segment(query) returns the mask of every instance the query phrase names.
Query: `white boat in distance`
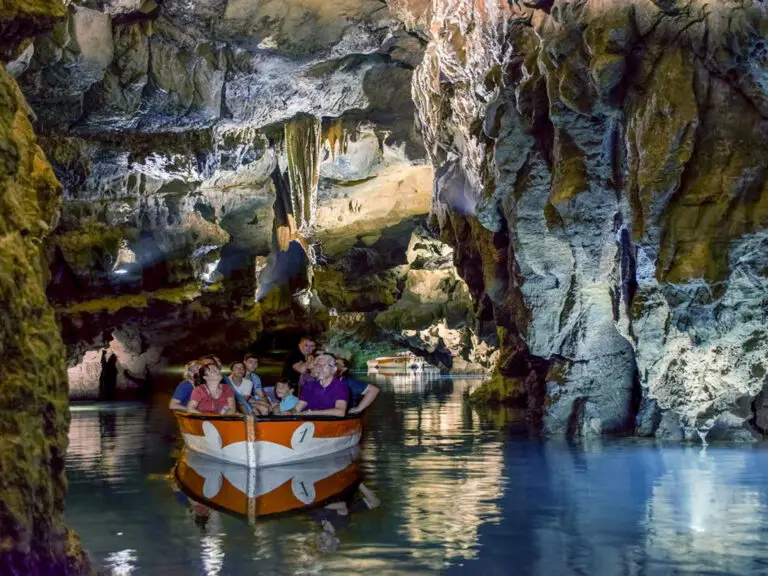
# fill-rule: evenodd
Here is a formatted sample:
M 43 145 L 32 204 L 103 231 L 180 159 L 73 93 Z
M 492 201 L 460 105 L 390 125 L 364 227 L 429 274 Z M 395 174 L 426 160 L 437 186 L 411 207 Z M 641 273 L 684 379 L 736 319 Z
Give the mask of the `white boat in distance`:
M 421 373 L 439 370 L 431 365 L 422 358 L 409 351 L 397 353 L 393 356 L 383 357 L 367 360 L 368 374 L 387 373 Z

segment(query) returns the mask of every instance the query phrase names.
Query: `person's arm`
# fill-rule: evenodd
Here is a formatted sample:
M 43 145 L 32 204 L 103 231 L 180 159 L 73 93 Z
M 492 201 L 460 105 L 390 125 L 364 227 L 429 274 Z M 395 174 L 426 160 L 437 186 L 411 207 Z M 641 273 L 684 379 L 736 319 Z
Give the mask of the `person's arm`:
M 304 412 L 307 406 L 307 402 L 302 400 L 300 400 L 297 405 L 295 409 L 296 412 L 299 413 Z
M 322 415 L 342 417 L 346 415 L 347 401 L 343 400 L 337 400 L 335 403 L 335 407 L 331 409 L 317 410 L 309 410 L 303 413 L 309 415 Z
M 301 362 L 297 362 L 292 365 L 293 370 L 298 373 L 301 374 L 305 371 L 308 364 L 308 362 L 300 361 Z
M 182 404 L 179 400 L 174 397 L 170 400 L 169 405 L 169 409 L 172 410 L 182 410 L 182 411 L 187 409 L 187 407 Z
M 223 413 L 224 414 L 235 414 L 237 410 L 236 403 L 234 395 L 230 395 L 227 399 L 227 404 Z
M 197 414 L 201 414 L 201 412 L 197 409 L 199 404 L 199 402 L 195 400 L 190 400 L 190 401 L 187 406 L 187 411 L 190 413 Z
M 265 401 L 269 404 L 269 401 L 265 392 L 263 385 L 259 376 L 253 373 L 249 376 L 252 384 L 252 398 L 254 395 L 257 399 Z
M 379 394 L 380 390 L 378 387 L 372 384 L 369 384 L 363 393 L 360 403 L 349 411 L 350 414 L 356 414 L 361 412 L 371 405 Z

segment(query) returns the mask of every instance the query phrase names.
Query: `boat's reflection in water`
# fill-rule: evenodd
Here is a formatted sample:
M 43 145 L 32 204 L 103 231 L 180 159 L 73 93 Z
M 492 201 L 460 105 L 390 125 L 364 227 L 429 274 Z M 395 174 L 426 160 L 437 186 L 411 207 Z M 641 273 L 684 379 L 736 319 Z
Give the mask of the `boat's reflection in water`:
M 247 519 L 252 523 L 258 518 L 291 512 L 321 505 L 355 490 L 361 482 L 361 473 L 358 461 L 359 449 L 355 447 L 346 451 L 325 457 L 293 464 L 257 469 L 253 469 L 208 458 L 189 450 L 184 451 L 173 473 L 179 488 L 195 503 Z

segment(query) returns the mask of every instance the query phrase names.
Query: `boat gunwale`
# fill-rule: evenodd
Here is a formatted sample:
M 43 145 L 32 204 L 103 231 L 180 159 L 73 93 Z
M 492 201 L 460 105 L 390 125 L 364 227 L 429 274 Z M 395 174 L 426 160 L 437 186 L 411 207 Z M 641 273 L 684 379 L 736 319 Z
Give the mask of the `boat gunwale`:
M 321 421 L 325 422 L 330 421 L 346 421 L 350 420 L 361 419 L 365 412 L 365 410 L 359 413 L 351 415 L 346 415 L 342 417 L 329 415 L 308 415 L 310 416 L 291 415 L 254 416 L 254 423 L 259 423 L 301 421 Z M 237 421 L 246 422 L 246 414 L 228 414 L 224 415 L 216 414 L 192 413 L 180 410 L 175 410 L 174 413 L 177 417 L 198 420 L 231 421 Z

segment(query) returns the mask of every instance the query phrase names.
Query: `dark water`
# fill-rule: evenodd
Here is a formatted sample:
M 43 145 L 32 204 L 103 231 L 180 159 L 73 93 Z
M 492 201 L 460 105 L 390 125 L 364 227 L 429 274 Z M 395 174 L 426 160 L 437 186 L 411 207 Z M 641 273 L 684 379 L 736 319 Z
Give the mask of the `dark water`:
M 315 512 L 305 510 L 253 522 L 208 508 L 203 517 L 181 492 L 174 491 L 169 474 L 178 453 L 175 426 L 164 407 L 168 396 L 155 397 L 152 407 L 136 405 L 74 409 L 72 417 L 67 515 L 96 564 L 108 574 L 387 574 L 446 573 L 552 575 L 768 574 L 768 451 L 758 447 L 661 447 L 633 441 L 618 441 L 577 447 L 510 437 L 505 425 L 485 423 L 466 405 L 465 392 L 478 381 L 456 380 L 389 380 L 367 419 L 361 454 L 361 480 L 380 503 L 372 506 L 358 490 L 344 497 L 349 513 L 335 532 L 341 543 L 334 553 L 320 553 L 316 543 L 321 528 Z

